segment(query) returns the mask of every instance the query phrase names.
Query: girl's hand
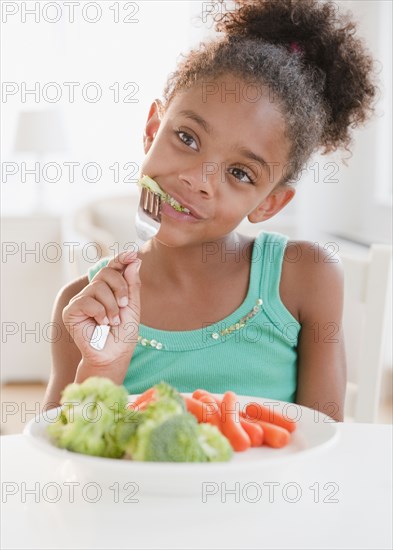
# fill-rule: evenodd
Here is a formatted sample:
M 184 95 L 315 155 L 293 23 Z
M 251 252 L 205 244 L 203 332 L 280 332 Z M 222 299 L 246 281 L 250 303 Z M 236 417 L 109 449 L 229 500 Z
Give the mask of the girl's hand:
M 110 367 L 120 363 L 124 365 L 129 363 L 137 342 L 140 317 L 140 285 L 139 270 L 141 262 L 137 257 L 136 252 L 126 252 L 118 255 L 109 262 L 107 266 L 101 269 L 84 289 L 72 298 L 63 311 L 62 318 L 65 325 L 82 355 L 82 363 L 91 367 Z M 89 344 L 96 325 L 107 325 L 111 326 L 104 349 L 97 351 Z

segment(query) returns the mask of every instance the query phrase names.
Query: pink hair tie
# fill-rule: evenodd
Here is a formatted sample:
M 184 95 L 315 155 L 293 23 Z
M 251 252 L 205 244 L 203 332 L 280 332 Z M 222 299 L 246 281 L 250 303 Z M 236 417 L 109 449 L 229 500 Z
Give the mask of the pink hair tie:
M 291 52 L 294 53 L 303 53 L 304 51 L 304 49 L 295 41 L 293 42 L 291 42 L 290 47 Z

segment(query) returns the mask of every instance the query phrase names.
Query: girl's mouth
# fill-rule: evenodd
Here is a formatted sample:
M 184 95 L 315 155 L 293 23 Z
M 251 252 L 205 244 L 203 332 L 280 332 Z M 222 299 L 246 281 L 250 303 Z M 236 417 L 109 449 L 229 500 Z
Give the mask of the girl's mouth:
M 162 214 L 177 220 L 188 221 L 196 221 L 197 219 L 189 210 L 182 207 L 184 209 L 180 209 L 173 207 L 168 201 L 163 201 L 161 205 L 161 212 Z
M 160 195 L 162 204 L 161 209 L 163 213 L 168 215 L 177 219 L 185 219 L 188 217 L 195 220 L 197 219 L 201 219 L 199 215 L 191 212 L 188 208 L 184 206 L 178 201 L 168 193 L 167 193 L 159 186 L 157 182 L 148 176 L 144 175 L 137 183 L 141 188 L 146 188 L 155 193 Z M 174 216 L 175 212 L 182 215 L 180 216 Z
M 175 211 L 185 213 L 183 214 L 191 215 L 191 211 L 182 205 L 175 199 L 170 195 L 167 193 L 165 193 L 165 197 L 162 197 L 162 201 L 165 203 L 169 204 Z

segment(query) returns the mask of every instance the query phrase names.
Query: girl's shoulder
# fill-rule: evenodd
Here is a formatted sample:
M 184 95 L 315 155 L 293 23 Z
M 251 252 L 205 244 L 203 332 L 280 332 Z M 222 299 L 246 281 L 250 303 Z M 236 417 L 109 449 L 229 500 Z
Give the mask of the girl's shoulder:
M 294 316 L 300 322 L 315 315 L 317 311 L 326 308 L 327 302 L 341 304 L 343 296 L 343 270 L 341 261 L 337 253 L 337 248 L 334 243 L 329 243 L 330 247 L 317 242 L 297 240 L 288 240 L 284 252 L 280 288 L 280 294 L 283 301 Z
M 332 242 L 323 244 L 316 242 L 300 240 L 288 240 L 286 244 L 283 259 L 283 269 L 286 265 L 286 269 L 292 270 L 293 274 L 297 273 L 308 278 L 318 275 L 322 276 L 324 273 L 341 272 L 342 266 L 340 258 L 338 254 L 338 247 L 336 243 Z

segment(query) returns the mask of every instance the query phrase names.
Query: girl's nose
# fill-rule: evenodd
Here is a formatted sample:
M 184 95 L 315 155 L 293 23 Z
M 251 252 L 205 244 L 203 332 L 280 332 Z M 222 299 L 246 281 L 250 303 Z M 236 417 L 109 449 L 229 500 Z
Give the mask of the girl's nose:
M 205 162 L 203 165 L 199 165 L 192 168 L 183 169 L 179 175 L 179 180 L 193 192 L 198 193 L 208 198 L 210 198 L 214 196 L 219 180 L 219 176 L 216 170 L 212 170 L 212 167 L 207 167 Z

